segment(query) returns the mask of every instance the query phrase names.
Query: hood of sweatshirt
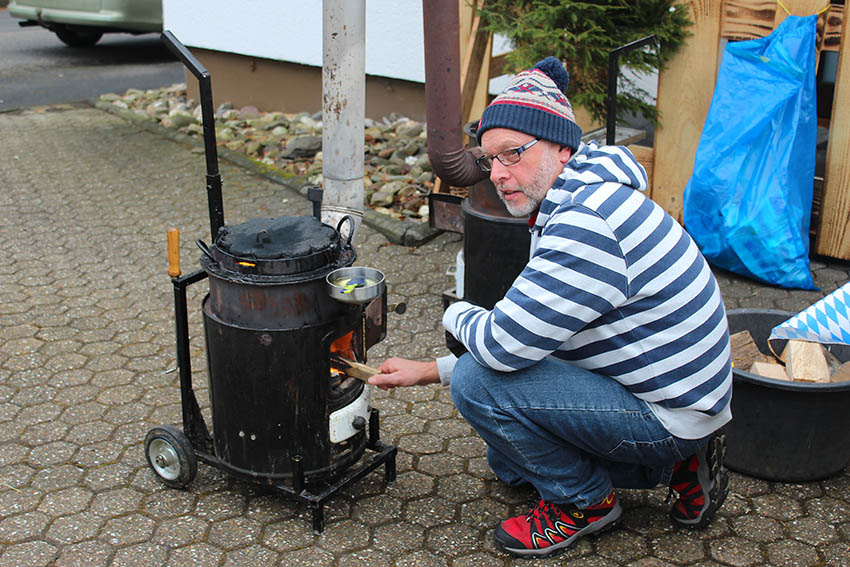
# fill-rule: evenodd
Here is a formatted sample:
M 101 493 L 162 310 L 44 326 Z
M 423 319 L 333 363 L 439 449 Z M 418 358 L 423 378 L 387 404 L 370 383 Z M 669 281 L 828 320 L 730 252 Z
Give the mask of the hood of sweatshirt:
M 583 195 L 609 183 L 613 183 L 640 191 L 645 191 L 648 186 L 646 172 L 629 150 L 621 146 L 599 146 L 594 142 L 587 144 L 582 143 L 578 150 L 566 164 L 541 204 L 532 231 L 539 232 L 546 223 L 551 215 L 561 208 L 582 199 Z

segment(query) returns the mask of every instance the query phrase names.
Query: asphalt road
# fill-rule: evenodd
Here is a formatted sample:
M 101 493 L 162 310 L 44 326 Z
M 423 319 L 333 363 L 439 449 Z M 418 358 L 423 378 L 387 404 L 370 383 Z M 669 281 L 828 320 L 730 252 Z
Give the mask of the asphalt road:
M 0 8 L 0 105 L 0 112 L 25 107 L 72 102 L 90 99 L 108 92 L 122 93 L 129 88 L 149 89 L 185 81 L 184 68 L 160 42 L 158 34 L 133 35 L 125 34 L 106 34 L 96 46 L 89 48 L 69 48 L 51 32 L 41 27 L 19 27 L 17 19 L 11 18 L 5 8 Z

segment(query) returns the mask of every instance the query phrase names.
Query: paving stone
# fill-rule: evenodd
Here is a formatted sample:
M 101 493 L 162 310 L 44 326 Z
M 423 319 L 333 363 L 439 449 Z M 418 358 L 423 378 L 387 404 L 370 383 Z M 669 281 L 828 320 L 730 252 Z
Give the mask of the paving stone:
M 466 474 L 458 474 L 460 475 L 445 476 L 437 479 L 437 492 L 442 497 L 457 503 L 467 502 L 479 498 L 485 494 L 485 485 L 482 480 Z
M 198 543 L 183 547 L 172 551 L 167 565 L 177 567 L 218 567 L 222 560 L 224 554 L 223 551 L 207 543 Z
M 34 511 L 34 512 L 12 515 L 0 520 L 0 540 L 6 544 L 13 544 L 36 538 L 43 532 L 50 520 L 50 516 L 42 512 Z
M 778 540 L 784 538 L 784 532 L 782 528 L 782 524 L 776 520 L 768 517 L 752 514 L 733 520 L 733 529 L 736 534 L 749 540 L 756 542 L 769 542 Z
M 47 566 L 51 564 L 58 554 L 58 550 L 55 546 L 43 541 L 33 541 L 12 545 L 5 549 L 0 559 L 0 567 L 19 567 L 25 565 L 29 567 L 38 567 Z
M 160 567 L 165 565 L 167 560 L 167 549 L 162 546 L 150 543 L 144 543 L 123 548 L 117 551 L 111 565 L 114 567 Z
M 110 564 L 110 559 L 114 552 L 110 546 L 101 542 L 93 541 L 87 541 L 79 543 L 64 546 L 59 550 L 59 555 L 54 563 L 55 567 L 79 567 L 84 565 L 87 567 L 104 567 Z
M 265 527 L 263 538 L 263 544 L 274 550 L 281 552 L 286 552 L 307 547 L 314 543 L 315 537 L 311 531 L 311 527 L 306 524 L 302 518 L 298 517 L 282 522 L 278 522 Z
M 258 522 L 242 517 L 238 517 L 214 523 L 210 529 L 209 538 L 209 542 L 224 550 L 231 550 L 258 542 L 262 527 Z
M 155 526 L 155 520 L 141 514 L 131 514 L 126 516 L 109 519 L 99 531 L 99 538 L 104 541 L 114 546 L 126 546 L 131 544 L 149 541 Z
M 819 564 L 820 560 L 814 547 L 797 541 L 786 541 L 775 542 L 767 545 L 767 557 L 771 565 L 775 565 L 778 567 L 809 567 Z
M 455 521 L 458 511 L 458 506 L 452 502 L 440 497 L 427 497 L 407 503 L 403 518 L 413 524 L 427 528 L 452 523 Z
M 373 533 L 373 545 L 375 549 L 386 552 L 394 556 L 402 555 L 412 549 L 416 549 L 423 545 L 424 535 L 421 530 L 417 529 L 415 525 L 407 522 L 394 521 L 394 522 L 376 527 Z
M 46 495 L 39 505 L 39 510 L 54 516 L 59 516 L 79 512 L 87 508 L 94 495 L 88 490 L 84 488 L 74 486 L 50 493 Z
M 278 554 L 267 548 L 257 545 L 251 546 L 226 553 L 224 567 L 256 567 L 262 565 L 275 565 L 277 562 Z
M 59 517 L 54 520 L 46 534 L 50 540 L 66 544 L 83 542 L 94 538 L 104 523 L 104 519 L 96 514 L 88 511 L 77 513 Z

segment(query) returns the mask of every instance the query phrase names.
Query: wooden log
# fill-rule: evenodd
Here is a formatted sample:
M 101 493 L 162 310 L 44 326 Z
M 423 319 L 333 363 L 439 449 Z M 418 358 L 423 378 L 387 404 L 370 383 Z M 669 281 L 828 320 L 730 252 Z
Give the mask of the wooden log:
M 751 336 L 750 332 L 745 330 L 734 334 L 730 336 L 731 355 L 733 367 L 739 370 L 752 372 L 751 368 L 755 362 L 763 362 L 770 363 L 774 362 L 772 358 L 762 353 Z
M 789 340 L 783 353 L 786 366 L 786 373 L 791 380 L 813 382 L 829 382 L 830 378 L 829 368 L 824 354 L 822 345 L 814 342 L 798 340 Z
M 780 364 L 776 363 L 760 361 L 755 361 L 749 371 L 749 373 L 756 374 L 765 377 L 780 380 L 789 381 L 789 379 L 785 367 Z
M 365 364 L 348 359 L 338 355 L 331 355 L 331 363 L 339 365 L 340 369 L 348 376 L 362 381 L 367 382 L 369 377 L 381 374 L 380 370 L 371 367 Z
M 841 382 L 850 380 L 850 362 L 846 362 L 835 372 L 830 376 L 830 382 Z

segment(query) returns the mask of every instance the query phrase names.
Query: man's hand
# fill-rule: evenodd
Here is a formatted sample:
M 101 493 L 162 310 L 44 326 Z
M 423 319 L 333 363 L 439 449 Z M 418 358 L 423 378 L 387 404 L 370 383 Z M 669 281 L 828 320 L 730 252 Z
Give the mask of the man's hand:
M 426 362 L 420 362 L 394 357 L 383 362 L 379 367 L 381 374 L 370 377 L 367 382 L 385 390 L 396 387 L 422 385 L 440 382 L 436 361 Z

